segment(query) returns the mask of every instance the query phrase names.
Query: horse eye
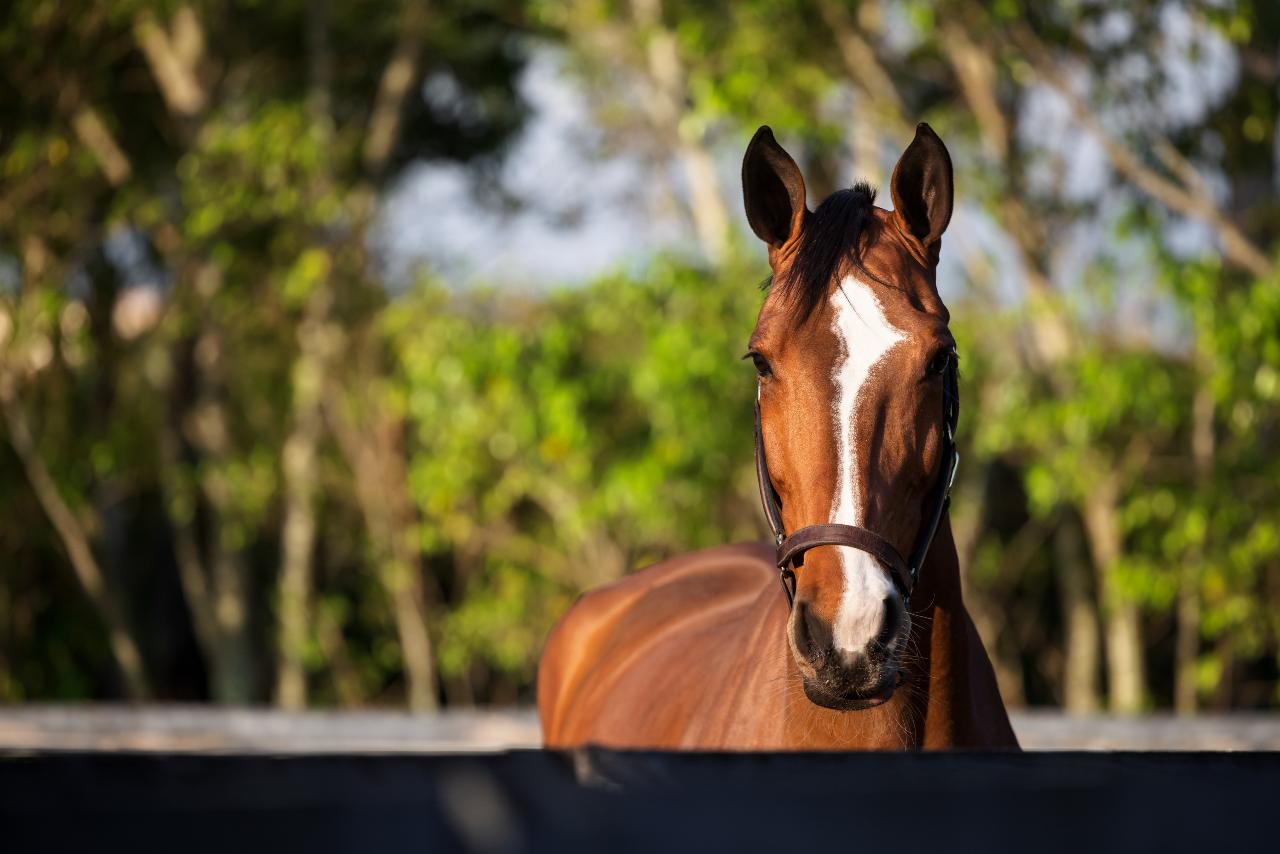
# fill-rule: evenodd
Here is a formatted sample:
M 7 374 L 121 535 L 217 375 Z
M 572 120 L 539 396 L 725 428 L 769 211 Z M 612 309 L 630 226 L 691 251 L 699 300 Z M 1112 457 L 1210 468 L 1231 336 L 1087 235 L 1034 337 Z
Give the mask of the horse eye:
M 937 376 L 942 374 L 947 368 L 951 359 L 951 349 L 938 350 L 926 367 L 926 374 L 930 376 Z
M 747 354 L 753 361 L 758 376 L 762 377 L 766 377 L 772 374 L 771 368 L 767 360 L 761 354 L 754 352 Z

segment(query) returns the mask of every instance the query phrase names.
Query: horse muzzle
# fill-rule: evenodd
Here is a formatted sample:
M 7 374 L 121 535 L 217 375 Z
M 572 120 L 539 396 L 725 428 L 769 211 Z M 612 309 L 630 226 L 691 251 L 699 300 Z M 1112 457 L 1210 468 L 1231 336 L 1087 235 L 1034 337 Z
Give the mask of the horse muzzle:
M 806 697 L 817 705 L 839 711 L 855 711 L 873 708 L 887 702 L 906 681 L 906 673 L 901 670 L 892 670 L 882 683 L 869 689 L 860 690 L 848 688 L 821 678 L 805 678 L 802 683 Z
M 796 604 L 789 627 L 792 653 L 798 668 L 806 696 L 817 705 L 839 710 L 854 710 L 874 707 L 887 701 L 905 680 L 900 653 L 910 629 L 909 620 L 896 600 L 886 599 L 880 632 L 859 649 L 840 648 L 835 643 L 829 623 L 817 615 L 815 610 L 801 598 Z

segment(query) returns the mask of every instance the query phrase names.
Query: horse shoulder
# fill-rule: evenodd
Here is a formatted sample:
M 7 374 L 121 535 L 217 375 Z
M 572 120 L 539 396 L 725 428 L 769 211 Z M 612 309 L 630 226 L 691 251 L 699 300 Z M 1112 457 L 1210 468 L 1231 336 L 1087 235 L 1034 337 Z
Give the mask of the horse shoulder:
M 537 694 L 544 739 L 548 746 L 561 746 L 582 740 L 574 731 L 574 721 L 587 722 L 595 716 L 581 706 L 586 683 L 606 670 L 614 676 L 633 659 L 636 646 L 650 643 L 680 623 L 683 614 L 697 611 L 709 603 L 730 601 L 745 602 L 756 596 L 765 584 L 777 583 L 771 548 L 764 543 L 746 543 L 716 547 L 676 556 L 583 594 L 552 629 L 545 646 L 538 670 Z

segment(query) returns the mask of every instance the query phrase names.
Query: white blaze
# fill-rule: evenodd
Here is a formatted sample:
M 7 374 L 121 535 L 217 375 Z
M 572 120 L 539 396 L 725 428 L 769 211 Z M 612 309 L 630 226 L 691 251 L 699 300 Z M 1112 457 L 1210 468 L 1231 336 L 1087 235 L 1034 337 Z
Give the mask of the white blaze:
M 838 473 L 830 521 L 850 525 L 863 525 L 865 518 L 859 491 L 857 412 L 862 390 L 872 372 L 894 346 L 905 339 L 905 335 L 888 321 L 881 304 L 870 286 L 850 274 L 831 295 L 834 318 L 833 329 L 841 344 L 841 351 L 831 373 L 836 393 L 832 405 L 836 436 Z M 839 547 L 844 587 L 833 628 L 833 638 L 835 649 L 860 653 L 879 631 L 884 613 L 883 601 L 893 593 L 894 587 L 876 559 L 863 551 L 847 547 Z

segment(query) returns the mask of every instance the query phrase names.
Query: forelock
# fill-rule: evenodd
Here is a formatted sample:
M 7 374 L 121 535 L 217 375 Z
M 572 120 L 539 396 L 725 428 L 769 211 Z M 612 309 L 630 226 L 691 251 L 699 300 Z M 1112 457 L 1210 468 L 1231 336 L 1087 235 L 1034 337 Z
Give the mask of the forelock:
M 859 263 L 868 233 L 868 225 L 874 222 L 874 203 L 876 192 L 867 182 L 859 182 L 853 188 L 839 190 L 825 199 L 808 219 L 791 263 L 782 275 L 773 277 L 771 284 L 788 308 L 797 325 L 802 324 L 826 296 L 833 282 L 844 274 L 849 265 Z

